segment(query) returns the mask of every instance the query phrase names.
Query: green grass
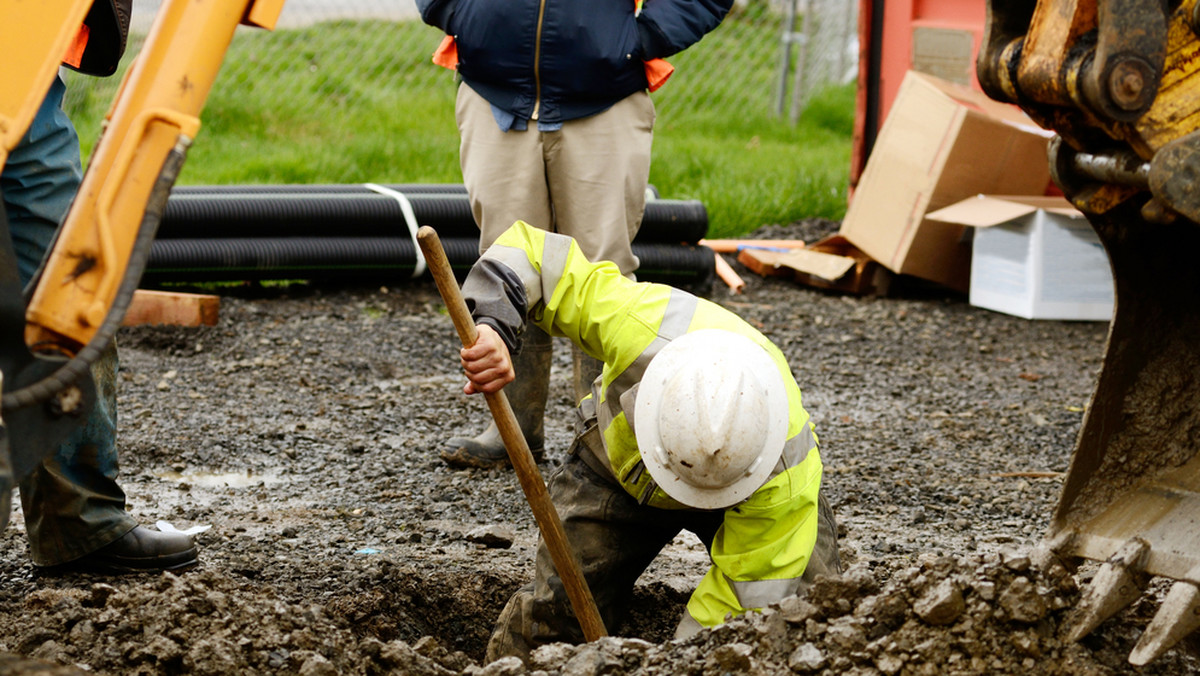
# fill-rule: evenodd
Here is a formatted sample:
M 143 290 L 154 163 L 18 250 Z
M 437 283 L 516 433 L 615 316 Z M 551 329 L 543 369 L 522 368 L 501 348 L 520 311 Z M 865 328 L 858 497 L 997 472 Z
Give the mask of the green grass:
M 202 127 L 179 179 L 179 184 L 406 182 L 460 183 L 457 132 L 453 117 L 455 85 L 450 73 L 428 63 L 441 34 L 419 23 L 338 22 L 285 32 L 239 31 L 203 114 Z M 673 58 L 678 74 L 655 97 L 659 110 L 650 180 L 664 198 L 701 200 L 709 212 L 711 237 L 734 237 L 760 226 L 808 217 L 842 218 L 845 209 L 854 107 L 854 86 L 833 87 L 817 94 L 795 126 L 770 115 L 769 105 L 737 105 L 749 92 L 766 101 L 776 74 L 771 66 L 731 63 L 728 54 L 774 53 L 775 43 L 763 44 L 762 35 L 723 27 L 695 48 Z M 114 87 L 98 88 L 79 77 L 71 84 L 70 113 L 77 122 L 86 155 L 95 139 Z M 710 76 L 732 65 L 752 74 L 745 77 Z M 704 102 L 724 102 L 720 109 Z

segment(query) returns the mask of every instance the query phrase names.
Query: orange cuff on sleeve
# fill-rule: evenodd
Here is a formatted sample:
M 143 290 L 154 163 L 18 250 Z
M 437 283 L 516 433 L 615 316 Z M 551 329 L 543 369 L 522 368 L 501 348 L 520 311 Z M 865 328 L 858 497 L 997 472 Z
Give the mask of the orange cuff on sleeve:
M 434 53 L 432 58 L 432 62 L 437 65 L 450 69 L 456 69 L 458 64 L 458 56 L 456 43 L 453 36 L 446 35 Z
M 77 68 L 80 67 L 82 59 L 88 40 L 90 33 L 90 28 L 85 24 L 80 27 L 62 60 L 66 65 Z
M 649 88 L 651 92 L 655 91 L 663 85 L 674 72 L 674 67 L 669 63 L 662 59 L 653 59 L 644 63 L 645 73 L 649 84 Z

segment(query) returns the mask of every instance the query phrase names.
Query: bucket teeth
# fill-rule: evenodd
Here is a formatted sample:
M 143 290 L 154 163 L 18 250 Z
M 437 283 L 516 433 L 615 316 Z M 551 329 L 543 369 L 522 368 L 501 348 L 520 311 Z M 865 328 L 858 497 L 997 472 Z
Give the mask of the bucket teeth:
M 1129 662 L 1136 666 L 1144 666 L 1156 659 L 1182 639 L 1200 626 L 1200 589 L 1193 583 L 1186 581 L 1178 581 L 1173 585 L 1156 614 L 1136 645 L 1129 658 Z
M 1144 572 L 1145 563 L 1150 551 L 1149 543 L 1139 538 L 1133 538 L 1127 542 L 1103 564 L 1087 588 L 1073 616 L 1066 624 L 1067 640 L 1073 642 L 1081 639 L 1106 620 L 1139 598 L 1148 581 L 1148 577 Z

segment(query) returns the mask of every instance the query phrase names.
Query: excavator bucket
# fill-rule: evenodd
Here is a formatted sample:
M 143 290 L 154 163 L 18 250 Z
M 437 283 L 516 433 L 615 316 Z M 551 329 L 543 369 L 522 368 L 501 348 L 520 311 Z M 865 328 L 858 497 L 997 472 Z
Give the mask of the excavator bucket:
M 1128 591 L 1148 575 L 1170 577 L 1194 587 L 1200 583 L 1200 303 L 1200 266 L 1194 257 L 1200 250 L 1200 224 L 1181 218 L 1170 224 L 1147 223 L 1134 201 L 1104 214 L 1088 216 L 1107 250 L 1113 268 L 1116 302 L 1104 364 L 1080 433 L 1061 497 L 1046 538 L 1057 555 L 1104 561 L 1107 569 L 1124 568 L 1129 574 L 1102 594 L 1084 596 L 1087 613 L 1106 608 L 1086 623 L 1070 628 L 1077 639 L 1138 597 Z M 1140 556 L 1117 556 L 1127 545 L 1145 550 Z M 1118 596 L 1126 603 L 1111 603 Z
M 1093 398 L 1085 416 L 1063 490 L 1047 536 L 1050 541 L 1063 540 L 1060 551 L 1104 562 L 1130 539 L 1143 539 L 1150 547 L 1144 570 L 1153 574 L 1185 580 L 1200 559 L 1200 337 L 1200 225 L 1181 218 L 1170 224 L 1147 223 L 1133 202 L 1103 215 L 1088 215 L 1107 250 L 1113 268 L 1116 304 L 1108 335 L 1107 350 Z
M 1043 549 L 1070 568 L 1083 558 L 1103 562 L 1063 630 L 1068 638 L 1078 640 L 1139 598 L 1152 576 L 1177 580 L 1129 658 L 1134 665 L 1146 665 L 1200 625 L 1200 260 L 1200 13 L 1200 0 L 990 0 L 984 40 L 976 66 L 980 84 L 992 98 L 1017 104 L 1042 126 L 1057 132 L 1049 157 L 1054 181 L 1089 220 L 1105 247 L 1113 272 L 1115 300 L 1105 357 Z
M 1110 327 L 1106 355 L 1093 398 L 1085 417 L 1060 500 L 1045 539 L 1059 557 L 1079 557 L 1106 562 L 1103 571 L 1124 570 L 1120 583 L 1106 585 L 1100 574 L 1084 598 L 1080 621 L 1068 630 L 1079 639 L 1139 596 L 1130 589 L 1145 586 L 1146 576 L 1165 576 L 1191 587 L 1188 618 L 1200 608 L 1195 589 L 1200 583 L 1200 294 L 1200 266 L 1194 257 L 1200 250 L 1200 224 L 1181 218 L 1170 224 L 1148 223 L 1131 203 L 1102 215 L 1088 215 L 1108 252 L 1114 274 L 1116 306 Z M 1139 661 L 1144 664 L 1159 653 L 1139 645 Z M 1137 555 L 1120 555 L 1125 547 L 1141 552 Z

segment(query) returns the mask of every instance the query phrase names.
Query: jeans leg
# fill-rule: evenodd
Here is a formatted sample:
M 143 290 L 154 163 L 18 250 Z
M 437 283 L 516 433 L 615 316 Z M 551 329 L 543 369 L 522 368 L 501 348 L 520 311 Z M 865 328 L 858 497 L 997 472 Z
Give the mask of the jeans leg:
M 115 345 L 111 346 L 92 367 L 97 387 L 97 401 L 89 418 L 40 466 L 19 485 L 33 560 L 37 565 L 55 565 L 77 559 L 121 537 L 137 524 L 125 511 L 125 495 L 116 482 L 117 469 L 116 430 L 116 378 L 118 359 Z M 73 125 L 60 108 L 65 87 L 61 79 L 56 79 L 26 135 L 11 154 L 0 178 L 22 284 L 29 282 L 52 243 L 56 231 L 78 189 L 82 175 L 78 138 Z

